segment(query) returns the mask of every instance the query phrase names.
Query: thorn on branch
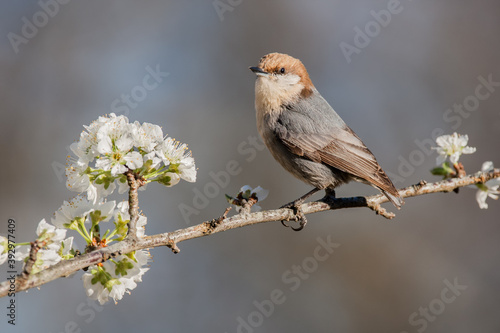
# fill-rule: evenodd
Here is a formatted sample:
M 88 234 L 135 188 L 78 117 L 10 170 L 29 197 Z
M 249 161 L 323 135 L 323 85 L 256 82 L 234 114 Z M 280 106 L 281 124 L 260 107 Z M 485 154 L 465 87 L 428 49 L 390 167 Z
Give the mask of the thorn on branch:
M 464 167 L 462 163 L 460 162 L 456 162 L 458 163 L 453 164 L 453 166 L 455 170 L 455 176 L 458 178 L 462 178 L 466 176 L 466 172 Z M 458 194 L 459 192 L 459 188 L 456 188 L 452 191 Z
M 233 208 L 231 207 L 227 207 L 224 212 L 220 217 L 213 219 L 210 221 L 205 223 L 206 227 L 206 230 L 202 232 L 205 234 L 209 234 L 213 232 L 220 224 L 223 220 L 224 221 L 227 217 L 228 212 Z
M 453 164 L 453 166 L 456 172 L 456 177 L 461 178 L 465 177 L 466 176 L 466 172 L 464 167 L 462 163 L 460 162 L 456 162 L 458 163 Z
M 421 188 L 427 184 L 427 181 L 423 180 L 422 180 L 418 183 L 413 185 L 413 190 L 414 188 L 415 192 L 418 192 Z
M 173 239 L 169 239 L 167 242 L 166 246 L 170 248 L 174 254 L 176 254 L 180 252 L 180 250 Z

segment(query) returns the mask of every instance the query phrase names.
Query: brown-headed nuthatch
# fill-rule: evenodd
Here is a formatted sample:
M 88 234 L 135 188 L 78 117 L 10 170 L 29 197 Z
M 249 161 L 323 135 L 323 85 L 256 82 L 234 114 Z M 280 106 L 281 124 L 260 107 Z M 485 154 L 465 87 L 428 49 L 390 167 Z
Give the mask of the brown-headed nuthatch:
M 282 207 L 293 208 L 300 221 L 300 227 L 293 230 L 301 230 L 307 222 L 300 208 L 305 199 L 316 192 L 324 189 L 326 193 L 324 200 L 335 197 L 334 188 L 352 180 L 358 181 L 377 187 L 398 209 L 404 203 L 396 188 L 377 162 L 374 156 L 357 135 L 346 124 L 314 87 L 306 69 L 301 61 L 285 54 L 271 53 L 261 58 L 258 67 L 249 67 L 257 76 L 255 87 L 255 102 L 258 130 L 273 157 L 291 174 L 314 187 L 313 191 Z

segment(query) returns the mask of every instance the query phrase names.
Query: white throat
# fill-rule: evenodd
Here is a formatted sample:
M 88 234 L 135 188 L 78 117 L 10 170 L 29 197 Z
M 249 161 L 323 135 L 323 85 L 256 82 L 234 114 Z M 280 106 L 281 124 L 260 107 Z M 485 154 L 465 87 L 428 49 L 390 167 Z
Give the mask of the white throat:
M 268 76 L 258 76 L 255 85 L 255 104 L 257 115 L 257 126 L 261 136 L 266 129 L 265 118 L 272 122 L 278 117 L 282 110 L 283 105 L 291 104 L 299 98 L 304 86 L 300 81 L 299 75 L 289 74 L 277 76 L 272 75 Z

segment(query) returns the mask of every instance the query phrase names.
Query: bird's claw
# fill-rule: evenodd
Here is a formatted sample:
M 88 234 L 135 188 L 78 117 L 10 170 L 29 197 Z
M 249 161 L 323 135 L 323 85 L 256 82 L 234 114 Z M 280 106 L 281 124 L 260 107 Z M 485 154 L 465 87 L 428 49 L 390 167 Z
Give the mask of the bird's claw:
M 287 225 L 285 220 L 281 220 L 281 224 L 286 227 L 288 227 L 286 228 L 290 227 L 288 224 Z
M 307 223 L 307 219 L 306 219 L 305 215 L 302 214 L 301 218 L 300 216 L 298 222 L 300 222 L 298 227 L 297 228 L 291 227 L 293 231 L 301 231 Z
M 299 222 L 299 227 L 295 228 L 287 224 L 285 220 L 281 221 L 282 225 L 286 227 L 291 227 L 291 229 L 295 231 L 299 231 L 302 230 L 307 223 L 307 219 L 301 208 L 301 206 L 303 202 L 303 200 L 296 200 L 280 207 L 281 208 L 285 208 L 292 209 L 294 212 L 294 217 L 295 221 Z

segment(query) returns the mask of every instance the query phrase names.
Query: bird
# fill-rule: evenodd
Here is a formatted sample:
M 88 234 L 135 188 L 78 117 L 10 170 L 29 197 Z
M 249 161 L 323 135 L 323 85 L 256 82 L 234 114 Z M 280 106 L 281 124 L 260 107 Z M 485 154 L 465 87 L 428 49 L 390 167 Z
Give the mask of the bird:
M 314 187 L 310 192 L 281 207 L 294 209 L 296 219 L 301 224 L 296 228 L 291 229 L 298 231 L 303 229 L 307 221 L 300 207 L 308 197 L 321 190 L 326 190 L 323 200 L 327 201 L 335 199 L 335 187 L 354 180 L 373 186 L 381 191 L 398 210 L 404 202 L 391 180 L 382 169 L 374 156 L 358 136 L 340 117 L 314 86 L 306 69 L 301 61 L 289 55 L 275 52 L 267 54 L 261 58 L 258 66 L 248 68 L 256 74 L 255 89 L 255 103 L 257 126 L 258 131 L 268 149 L 276 161 L 293 176 Z M 288 226 L 283 220 L 283 225 Z

